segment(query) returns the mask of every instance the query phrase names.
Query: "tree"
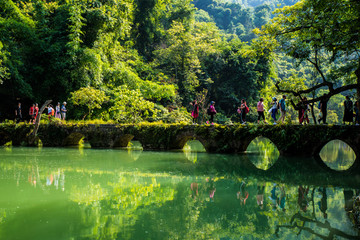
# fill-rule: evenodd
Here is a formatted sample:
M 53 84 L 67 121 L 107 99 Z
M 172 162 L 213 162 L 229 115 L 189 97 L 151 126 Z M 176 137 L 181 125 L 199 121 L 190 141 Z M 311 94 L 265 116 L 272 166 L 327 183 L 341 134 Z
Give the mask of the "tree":
M 6 60 L 6 52 L 4 52 L 2 51 L 3 45 L 0 40 L 0 84 L 2 84 L 4 80 L 9 78 L 9 74 L 8 69 L 7 67 L 3 65 L 3 61 Z
M 138 90 L 134 90 L 128 89 L 126 85 L 123 85 L 114 89 L 112 93 L 113 95 L 111 99 L 112 107 L 110 107 L 108 112 L 110 116 L 110 118 L 123 123 L 137 123 L 157 114 L 157 110 L 155 108 L 155 104 L 143 98 L 141 92 Z
M 90 116 L 93 110 L 97 108 L 98 109 L 100 109 L 102 104 L 109 99 L 103 91 L 91 87 L 87 87 L 85 88 L 80 88 L 80 89 L 76 91 L 71 93 L 71 98 L 70 98 L 73 104 L 73 105 L 84 106 L 88 108 L 88 112 L 84 115 L 82 119 L 84 120 L 86 116 Z
M 179 94 L 183 100 L 184 105 L 192 101 L 195 96 L 196 89 L 201 85 L 205 85 L 211 83 L 211 79 L 203 73 L 202 61 L 210 54 L 218 51 L 217 44 L 221 41 L 219 31 L 213 23 L 194 23 L 191 29 L 187 30 L 185 26 L 180 22 L 173 22 L 172 27 L 167 31 L 168 37 L 167 42 L 167 46 L 156 51 L 155 52 L 156 59 L 153 63 L 167 74 L 177 83 L 179 90 Z
M 353 89 L 357 89 L 358 99 L 360 96 L 360 39 L 357 34 L 360 30 L 360 2 L 353 0 L 316 0 L 312 1 L 308 0 L 304 0 L 290 7 L 285 7 L 276 11 L 277 15 L 272 21 L 264 27 L 260 33 L 260 41 L 264 41 L 267 48 L 274 50 L 274 47 L 292 57 L 300 62 L 307 61 L 314 66 L 319 76 L 319 80 L 305 89 L 296 91 L 291 89 L 282 89 L 277 82 L 278 91 L 286 93 L 290 93 L 300 98 L 305 95 L 323 88 L 327 89 L 326 93 L 309 100 L 306 102 L 311 103 L 324 99 L 327 100 L 332 96 Z M 341 60 L 347 63 L 340 68 L 338 64 Z M 324 72 L 323 67 L 325 65 L 330 69 L 329 72 Z M 341 74 L 329 74 L 339 72 L 340 69 Z

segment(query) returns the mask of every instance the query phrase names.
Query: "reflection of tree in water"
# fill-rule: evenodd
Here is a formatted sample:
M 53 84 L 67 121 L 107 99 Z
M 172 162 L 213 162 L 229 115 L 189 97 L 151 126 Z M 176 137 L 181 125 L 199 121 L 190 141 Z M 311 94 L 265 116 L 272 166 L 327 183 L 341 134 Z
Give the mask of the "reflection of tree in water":
M 334 239 L 338 236 L 347 239 L 359 239 L 359 236 L 350 235 L 336 228 L 331 226 L 330 222 L 327 220 L 327 216 L 326 212 L 327 208 L 327 203 L 323 202 L 327 200 L 326 188 L 320 188 L 319 191 L 321 194 L 320 210 L 324 215 L 325 222 L 323 222 L 316 219 L 315 211 L 314 196 L 315 189 L 313 189 L 310 199 L 305 200 L 313 203 L 313 212 L 309 215 L 305 216 L 299 211 L 291 217 L 290 224 L 278 225 L 275 231 L 276 236 L 279 237 L 279 233 L 281 228 L 288 229 L 298 230 L 297 235 L 300 235 L 303 230 L 313 235 L 322 239 L 330 240 Z M 300 186 L 299 189 L 299 200 L 308 197 L 301 195 L 304 191 L 307 196 L 308 188 L 304 188 Z M 303 204 L 303 202 L 299 202 L 300 208 L 305 214 L 306 209 Z M 345 210 L 346 208 L 346 202 L 350 203 L 346 199 L 348 198 L 349 194 L 344 191 L 345 199 Z M 318 229 L 315 230 L 311 224 L 315 224 L 315 226 L 323 230 L 327 230 L 327 234 L 321 234 L 326 232 Z M 350 200 L 354 199 L 351 191 L 351 195 Z M 350 201 L 351 203 L 350 205 L 354 202 Z
M 347 215 L 356 228 L 357 228 L 359 232 L 360 234 L 360 195 L 359 190 L 356 190 L 354 193 L 354 190 L 344 190 L 345 208 Z
M 280 154 L 277 148 L 269 139 L 262 137 L 257 137 L 250 143 L 247 149 L 247 154 L 250 160 L 257 168 L 265 170 L 269 169 L 277 160 L 278 159 Z
M 300 212 L 294 214 L 292 218 L 291 217 L 290 225 L 281 225 L 277 226 L 275 233 L 278 237 L 280 228 L 297 229 L 299 229 L 298 236 L 303 231 L 309 232 L 311 234 L 322 239 L 331 240 L 335 238 L 337 236 L 342 237 L 348 239 L 359 239 L 359 237 L 357 236 L 350 235 L 338 229 L 331 227 L 330 223 L 328 221 L 322 222 L 308 217 L 302 216 Z M 311 227 L 308 227 L 304 225 L 307 223 L 313 223 L 317 225 L 315 226 L 328 230 L 328 235 L 323 235 L 319 233 Z
M 332 169 L 337 170 L 346 170 L 350 168 L 353 164 L 355 161 L 356 157 L 355 153 L 351 147 L 347 144 L 344 142 L 340 140 L 333 140 L 326 144 L 321 151 L 319 155 L 326 165 Z
M 293 229 L 300 229 L 296 226 L 304 227 L 301 237 L 309 236 L 306 227 L 310 228 L 296 213 L 299 209 L 297 201 L 298 195 L 298 188 L 290 185 L 277 182 L 263 182 L 250 176 L 244 177 L 238 175 L 207 169 L 211 177 L 206 181 L 208 174 L 189 178 L 189 173 L 181 174 L 156 171 L 146 171 L 142 169 L 134 171 L 125 171 L 118 165 L 111 164 L 107 167 L 91 167 L 87 168 L 82 165 L 74 165 L 74 161 L 69 161 L 65 166 L 61 166 L 67 177 L 66 182 L 66 202 L 75 208 L 77 217 L 82 216 L 77 221 L 80 231 L 73 234 L 84 239 L 219 239 L 239 239 L 240 235 L 247 239 L 269 239 L 274 238 L 274 231 L 278 225 L 285 226 L 290 222 Z M 34 173 L 45 184 L 47 177 L 56 172 L 59 166 L 46 160 L 44 166 L 39 165 L 39 175 L 34 167 Z M 0 163 L 4 173 L 10 174 L 21 171 L 26 174 L 32 171 L 32 163 L 24 163 L 15 167 L 10 162 L 6 164 Z M 316 224 L 317 218 L 311 215 L 310 206 L 306 213 L 301 212 L 300 216 L 312 220 L 311 224 Z M 308 195 L 308 205 L 314 207 L 314 189 L 310 188 Z M 276 207 L 273 211 L 269 198 L 276 183 L 276 187 L 274 196 Z M 238 205 L 237 192 L 241 190 L 243 199 L 247 197 L 246 204 Z M 338 195 L 328 201 L 339 203 L 343 200 Z M 113 162 L 118 163 L 119 151 L 114 157 Z M 28 220 L 29 226 L 33 227 L 39 224 Z M 51 188 L 55 191 L 55 187 L 44 187 L 47 194 Z M 246 181 L 246 188 L 241 188 L 242 181 Z M 286 195 L 286 212 L 285 205 L 281 200 Z M 288 239 L 289 234 L 283 234 L 282 239 Z M 346 218 L 345 212 L 342 219 L 334 220 L 340 222 Z M 171 161 L 171 170 L 176 169 Z M 263 200 L 263 208 L 258 205 Z M 210 201 L 212 192 L 214 201 Z M 139 162 L 125 161 L 134 164 Z M 216 156 L 216 164 L 220 164 Z M 19 177 L 15 173 L 14 180 Z M 8 212 L 6 217 L 12 217 Z M 326 213 L 325 203 L 323 209 Z M 58 203 L 52 203 L 56 207 Z M 17 212 L 14 218 L 19 216 Z M 102 157 L 104 152 L 100 151 Z M 54 213 L 59 213 L 53 209 Z

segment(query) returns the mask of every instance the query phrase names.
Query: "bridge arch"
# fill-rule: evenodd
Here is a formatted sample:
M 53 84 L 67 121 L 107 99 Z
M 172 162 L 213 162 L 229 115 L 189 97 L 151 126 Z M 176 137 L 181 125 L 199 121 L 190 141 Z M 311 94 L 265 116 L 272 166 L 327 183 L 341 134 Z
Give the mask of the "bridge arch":
M 262 138 L 268 139 L 279 151 L 280 153 L 281 151 L 277 145 L 276 143 L 276 139 L 272 135 L 268 134 L 252 134 L 254 135 L 249 135 L 247 138 L 243 138 L 241 141 L 241 152 L 246 152 L 249 146 L 255 139 Z
M 356 142 L 350 141 L 352 140 L 346 137 L 337 137 L 333 139 L 327 139 L 323 141 L 319 141 L 319 143 L 318 144 L 313 146 L 313 156 L 318 156 L 323 147 L 329 143 L 330 142 L 335 140 L 339 140 L 344 142 L 352 148 L 355 153 L 357 159 L 358 158 L 360 157 L 360 147 Z
M 135 139 L 134 139 L 134 135 L 129 134 L 125 134 L 123 135 L 117 136 L 114 141 L 113 146 L 115 148 L 126 148 L 131 140 L 137 140 Z M 140 142 L 141 144 L 141 141 Z
M 192 134 L 182 134 L 178 136 L 177 137 L 172 147 L 174 149 L 183 149 L 187 142 L 192 140 L 196 140 L 198 141 L 202 144 L 206 151 L 208 151 L 208 147 L 209 147 L 208 141 L 207 141 L 200 136 Z
M 5 132 L 1 131 L 0 134 L 0 146 L 2 146 L 6 144 L 7 143 L 12 141 L 12 139 L 11 135 Z
M 79 142 L 85 138 L 85 135 L 79 132 L 74 132 L 72 133 L 65 138 L 63 142 L 63 146 L 77 146 L 81 143 Z

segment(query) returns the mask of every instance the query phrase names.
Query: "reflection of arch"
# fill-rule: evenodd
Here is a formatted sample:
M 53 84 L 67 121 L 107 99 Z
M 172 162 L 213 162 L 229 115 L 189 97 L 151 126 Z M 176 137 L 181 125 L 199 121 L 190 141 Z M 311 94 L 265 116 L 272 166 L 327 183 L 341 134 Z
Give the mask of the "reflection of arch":
M 253 165 L 262 170 L 269 170 L 277 161 L 279 159 L 280 153 L 278 149 L 274 143 L 268 138 L 261 136 L 257 136 L 259 137 L 254 138 L 248 145 L 246 150 L 247 152 L 246 156 Z
M 141 142 L 137 140 L 132 139 L 128 144 L 127 147 L 129 150 L 143 150 L 143 147 Z
M 126 135 L 122 135 L 115 139 L 113 146 L 114 147 L 120 147 L 124 148 L 128 146 L 129 142 L 134 138 L 134 136 L 130 134 L 124 134 Z
M 143 151 L 143 147 L 140 141 L 134 140 L 130 141 L 127 147 L 128 148 L 127 150 L 128 154 L 134 161 L 138 160 L 138 159 L 141 155 Z M 130 146 L 131 145 L 133 146 Z
M 75 132 L 73 133 L 72 133 L 64 139 L 63 144 L 65 146 L 75 146 L 79 145 L 80 141 L 84 138 L 86 137 L 81 133 Z
M 334 139 L 329 141 L 328 140 L 326 144 L 321 144 L 322 147 L 320 151 L 318 149 L 314 150 L 318 153 L 317 161 L 320 161 L 327 166 L 327 168 L 338 171 L 346 171 L 353 167 L 357 157 L 354 148 L 348 143 L 349 141 L 338 139 Z M 326 159 L 326 152 L 322 154 L 322 150 L 328 146 L 330 144 L 335 144 L 338 143 L 344 147 L 348 147 L 351 149 L 338 149 L 335 145 L 334 152 L 332 152 L 337 154 L 335 158 L 336 159 L 331 159 L 332 155 L 329 159 Z M 344 161 L 342 160 L 347 160 L 350 165 L 339 164 L 339 161 Z M 342 153 L 346 154 L 348 158 L 343 157 L 338 155 Z M 356 155 L 355 156 L 352 160 L 352 154 Z M 327 154 L 332 154 L 328 152 Z M 331 160 L 332 161 L 327 161 L 327 160 Z

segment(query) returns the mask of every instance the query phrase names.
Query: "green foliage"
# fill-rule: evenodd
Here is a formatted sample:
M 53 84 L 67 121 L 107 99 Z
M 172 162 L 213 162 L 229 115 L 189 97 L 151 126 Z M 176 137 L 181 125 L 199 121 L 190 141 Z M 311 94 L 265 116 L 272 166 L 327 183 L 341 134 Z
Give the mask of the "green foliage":
M 5 59 L 6 62 L 6 52 L 2 51 L 3 45 L 0 40 L 0 84 L 2 84 L 4 80 L 9 78 L 9 74 L 8 69 L 3 63 Z
M 151 119 L 155 121 L 160 121 L 166 123 L 187 123 L 187 124 L 191 123 L 191 114 L 187 111 L 185 107 L 181 107 L 171 111 L 163 108 L 161 113 L 155 118 Z
M 240 42 L 236 35 L 245 40 L 255 37 L 251 31 L 254 25 L 259 26 L 269 18 L 268 7 L 259 7 L 253 12 L 236 4 L 223 3 L 211 1 L 169 0 L 164 1 L 150 0 L 98 1 L 90 2 L 86 0 L 64 1 L 25 1 L 5 0 L 1 3 L 0 20 L 0 79 L 3 83 L 0 87 L 0 92 L 5 100 L 0 103 L 1 118 L 13 118 L 13 105 L 15 101 L 21 101 L 25 110 L 35 101 L 40 104 L 46 100 L 62 101 L 71 98 L 73 93 L 89 86 L 96 90 L 105 92 L 106 96 L 117 98 L 119 91 L 129 91 L 130 99 L 120 98 L 123 102 L 139 101 L 145 107 L 138 109 L 133 107 L 125 108 L 122 104 L 116 105 L 114 101 L 105 101 L 100 108 L 89 109 L 87 105 L 69 106 L 69 119 L 89 116 L 93 118 L 113 119 L 120 122 L 141 121 L 187 122 L 190 102 L 204 89 L 208 89 L 208 94 L 202 105 L 206 107 L 208 99 L 218 101 L 219 110 L 225 116 L 232 113 L 240 98 L 253 99 L 257 98 L 256 92 L 267 82 L 269 74 L 268 57 Z M 133 113 L 132 117 L 126 119 L 118 114 L 123 111 Z M 156 111 L 154 105 L 166 110 Z M 203 4 L 199 11 L 194 7 Z M 238 86 L 248 86 L 247 90 Z M 173 112 L 167 109 L 178 109 Z M 187 112 L 183 107 L 188 107 Z
M 329 93 L 330 97 L 339 93 L 350 94 L 348 91 L 352 89 L 357 89 L 359 97 L 360 91 L 359 83 L 360 79 L 359 70 L 360 62 L 357 54 L 359 47 L 359 41 L 355 40 L 350 43 L 349 38 L 354 35 L 359 27 L 358 21 L 355 19 L 358 14 L 359 8 L 359 3 L 350 4 L 348 0 L 340 0 L 338 1 L 302 1 L 290 7 L 286 7 L 276 10 L 276 17 L 260 31 L 256 30 L 260 34 L 259 43 L 263 41 L 263 50 L 267 50 L 285 53 L 289 58 L 281 54 L 276 63 L 278 76 L 276 80 L 280 82 L 280 93 L 283 89 L 292 95 L 305 90 L 305 92 L 292 98 L 296 104 L 302 97 L 317 98 Z M 342 106 L 329 104 L 330 114 L 329 116 L 332 122 L 337 119 L 341 119 Z M 334 89 L 343 89 L 338 92 L 334 92 Z
M 137 123 L 148 119 L 152 116 L 156 115 L 158 111 L 156 110 L 153 102 L 148 101 L 143 98 L 141 92 L 138 90 L 134 90 L 128 89 L 126 85 L 115 88 L 112 92 L 111 102 L 113 105 L 108 109 L 109 118 L 114 120 L 118 122 L 127 123 Z
M 251 40 L 254 36 L 251 32 L 254 26 L 253 19 L 253 14 L 251 10 L 247 8 L 245 8 L 240 4 L 236 3 L 232 3 L 224 1 L 211 0 L 205 1 L 201 0 L 193 1 L 195 6 L 200 9 L 206 11 L 220 29 L 224 30 L 227 34 L 234 34 L 238 36 L 242 40 L 247 41 Z M 198 15 L 202 13 L 198 13 Z
M 86 106 L 88 109 L 88 113 L 86 113 L 83 117 L 84 120 L 87 115 L 90 117 L 91 114 L 94 109 L 100 109 L 102 104 L 109 99 L 105 94 L 103 91 L 95 89 L 91 87 L 86 87 L 88 88 L 80 88 L 80 89 L 76 91 L 71 93 L 71 97 L 70 100 L 72 101 L 73 105 L 78 106 L 78 105 L 82 106 Z

